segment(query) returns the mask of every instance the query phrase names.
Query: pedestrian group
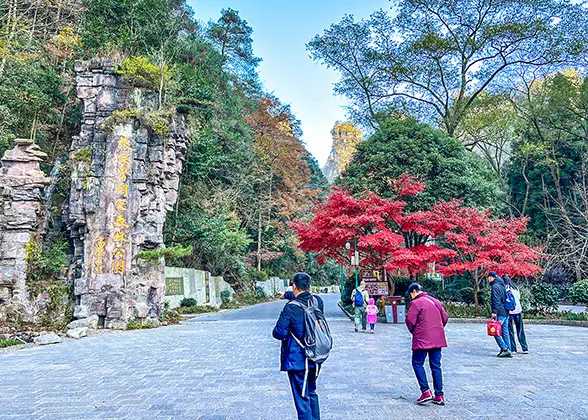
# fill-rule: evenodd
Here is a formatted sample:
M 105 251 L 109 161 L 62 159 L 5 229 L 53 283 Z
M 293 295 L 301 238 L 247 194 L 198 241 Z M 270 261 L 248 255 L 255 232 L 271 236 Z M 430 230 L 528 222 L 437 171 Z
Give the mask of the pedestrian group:
M 287 372 L 299 420 L 320 420 L 319 400 L 317 393 L 317 380 L 323 363 L 327 358 L 332 347 L 332 338 L 324 314 L 323 299 L 310 293 L 311 277 L 306 273 L 297 273 L 282 298 L 288 301 L 281 313 L 273 332 L 273 337 L 281 341 L 281 370 Z M 445 405 L 441 364 L 442 349 L 448 346 L 444 329 L 448 321 L 448 315 L 440 301 L 429 295 L 419 283 L 412 283 L 407 290 L 411 300 L 405 322 L 412 337 L 412 366 L 422 395 L 416 401 L 420 405 L 430 402 L 439 405 Z M 492 330 L 500 350 L 498 357 L 510 357 L 517 352 L 514 329 L 524 355 L 529 352 L 524 331 L 520 293 L 514 281 L 507 275 L 500 276 L 495 272 L 490 272 L 488 278 L 491 288 L 491 299 L 492 317 L 488 328 Z M 354 329 L 366 333 L 368 324 L 373 335 L 377 321 L 378 309 L 365 287 L 364 281 L 350 295 L 354 312 Z M 424 366 L 427 356 L 432 375 L 433 391 L 431 391 Z

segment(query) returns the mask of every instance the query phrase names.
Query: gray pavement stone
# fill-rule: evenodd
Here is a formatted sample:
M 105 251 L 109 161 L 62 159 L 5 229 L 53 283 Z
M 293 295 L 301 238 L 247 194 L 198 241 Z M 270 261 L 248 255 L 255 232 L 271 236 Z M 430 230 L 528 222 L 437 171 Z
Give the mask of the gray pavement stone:
M 179 326 L 99 335 L 42 348 L 32 348 L 0 355 L 2 374 L 0 382 L 0 420 L 58 419 L 199 419 L 288 420 L 296 417 L 286 375 L 279 372 L 279 343 L 271 337 L 271 331 L 284 302 L 274 302 L 236 311 L 195 318 Z M 334 337 L 335 347 L 320 376 L 318 389 L 323 419 L 492 419 L 502 417 L 521 419 L 588 419 L 588 402 L 583 398 L 588 392 L 588 328 L 536 325 L 526 326 L 531 353 L 508 359 L 496 359 L 497 346 L 486 334 L 485 325 L 450 323 L 447 328 L 449 347 L 442 353 L 447 406 L 418 406 L 413 402 L 419 393 L 410 362 L 410 335 L 403 325 L 378 324 L 374 335 L 353 332 L 353 326 L 336 306 L 337 296 L 325 296 L 326 312 Z

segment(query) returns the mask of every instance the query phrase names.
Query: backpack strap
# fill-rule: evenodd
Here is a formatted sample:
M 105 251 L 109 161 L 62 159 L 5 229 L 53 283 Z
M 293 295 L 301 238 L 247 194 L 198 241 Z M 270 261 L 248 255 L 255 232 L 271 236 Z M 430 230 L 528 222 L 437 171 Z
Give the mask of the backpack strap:
M 294 300 L 289 301 L 287 304 L 293 304 L 300 307 L 304 309 L 308 307 L 301 302 L 294 299 Z M 305 347 L 301 341 L 301 340 L 296 337 L 293 333 L 292 331 L 289 331 L 291 336 L 293 337 L 296 342 L 300 345 L 303 350 L 305 349 Z

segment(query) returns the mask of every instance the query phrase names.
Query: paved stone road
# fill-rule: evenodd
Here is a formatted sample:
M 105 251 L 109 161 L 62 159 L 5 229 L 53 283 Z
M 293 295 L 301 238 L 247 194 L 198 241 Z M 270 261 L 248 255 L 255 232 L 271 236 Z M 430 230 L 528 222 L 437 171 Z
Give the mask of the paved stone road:
M 284 302 L 276 302 L 232 312 L 195 319 L 183 325 L 151 330 L 112 333 L 46 347 L 39 347 L 0 355 L 0 419 L 199 419 L 203 420 L 222 419 L 294 419 L 294 411 L 286 376 L 278 371 L 279 343 L 271 338 L 271 329 Z M 327 311 L 336 344 L 319 380 L 319 391 L 323 419 L 414 419 L 427 418 L 472 419 L 520 418 L 525 419 L 588 419 L 588 328 L 530 325 L 527 329 L 532 353 L 505 360 L 494 357 L 497 352 L 493 340 L 485 335 L 484 324 L 449 324 L 447 331 L 450 347 L 444 353 L 445 388 L 448 405 L 444 407 L 414 405 L 418 390 L 410 365 L 409 334 L 403 325 L 378 325 L 375 335 L 356 334 L 336 306 L 337 296 L 326 296 Z

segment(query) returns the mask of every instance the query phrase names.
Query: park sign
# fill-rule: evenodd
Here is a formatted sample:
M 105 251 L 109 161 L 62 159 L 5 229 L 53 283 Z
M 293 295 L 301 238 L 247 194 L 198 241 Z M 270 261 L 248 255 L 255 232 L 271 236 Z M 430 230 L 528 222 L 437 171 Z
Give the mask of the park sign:
M 365 286 L 366 290 L 370 296 L 388 296 L 388 284 L 385 270 L 381 269 L 361 269 L 360 274 L 361 280 L 365 282 Z

